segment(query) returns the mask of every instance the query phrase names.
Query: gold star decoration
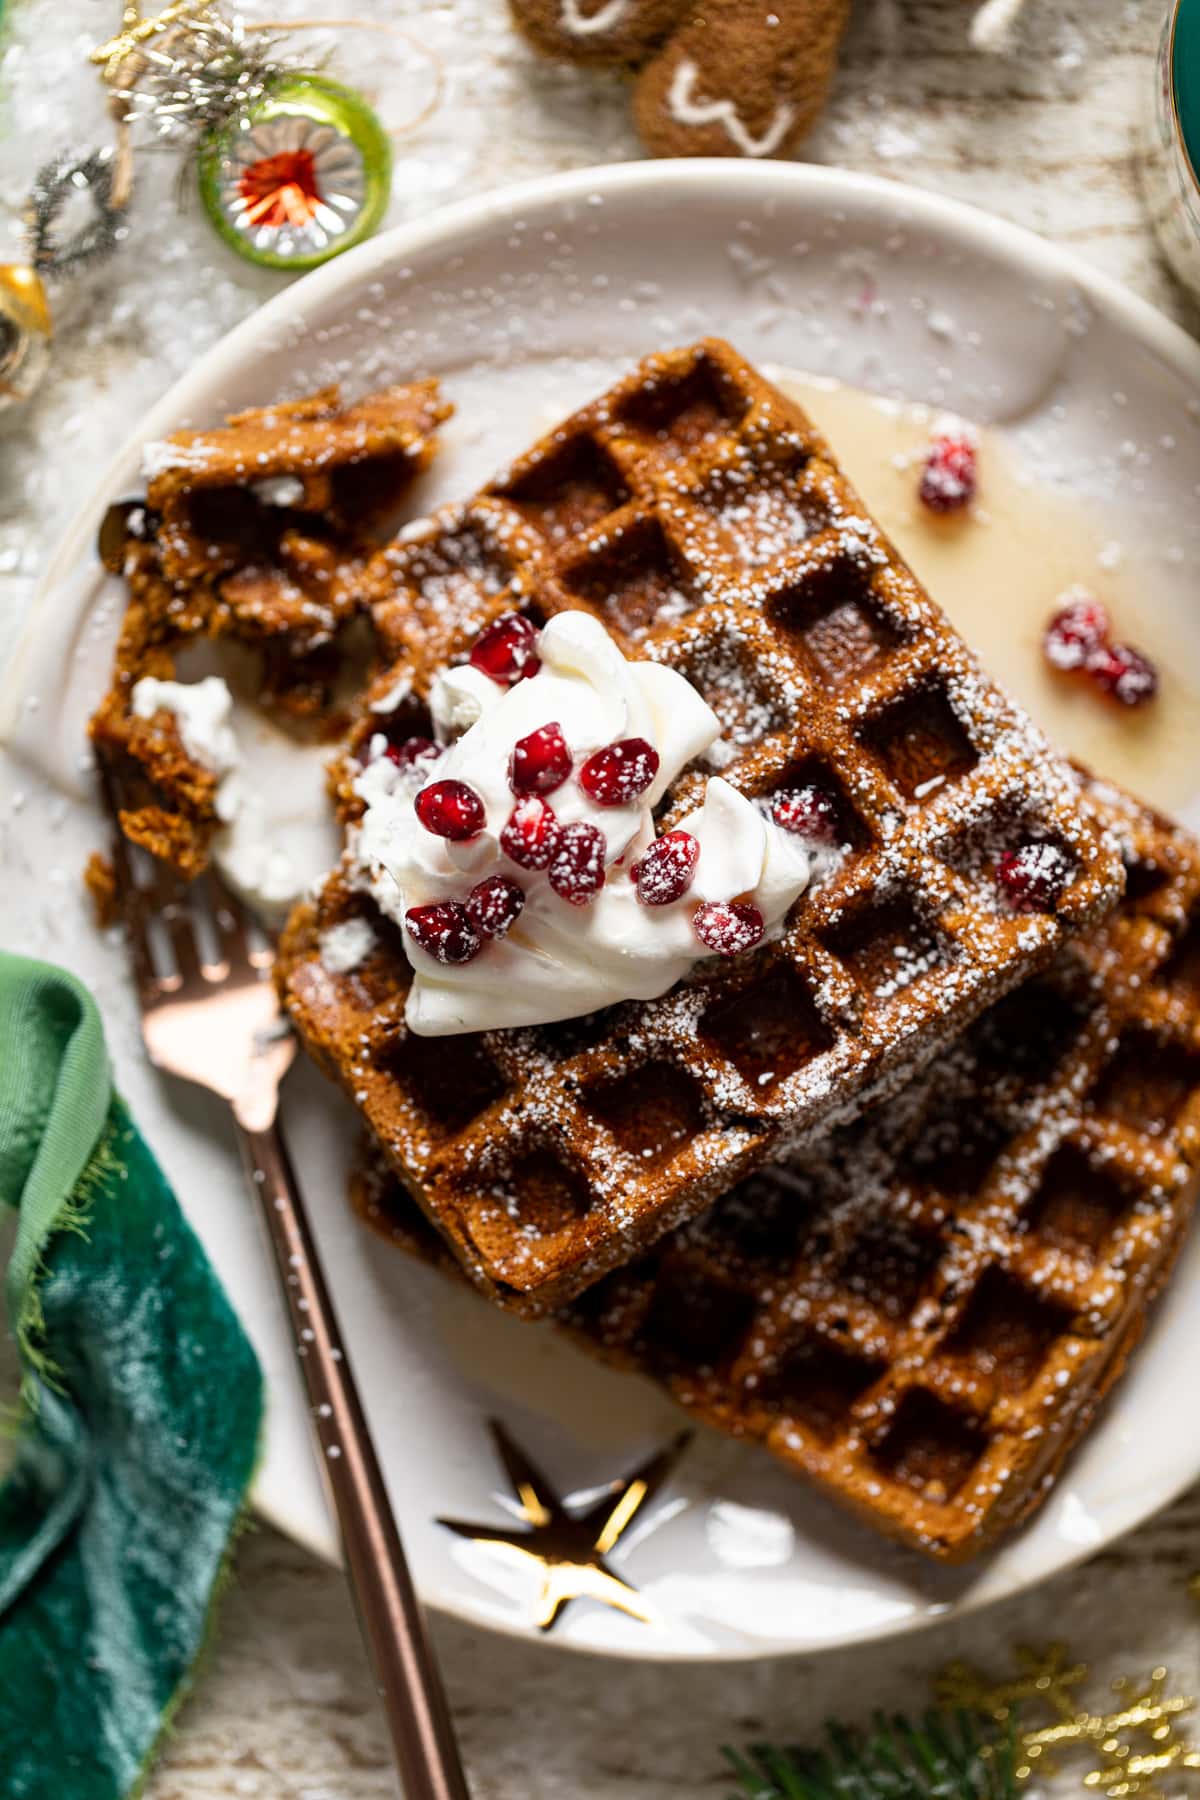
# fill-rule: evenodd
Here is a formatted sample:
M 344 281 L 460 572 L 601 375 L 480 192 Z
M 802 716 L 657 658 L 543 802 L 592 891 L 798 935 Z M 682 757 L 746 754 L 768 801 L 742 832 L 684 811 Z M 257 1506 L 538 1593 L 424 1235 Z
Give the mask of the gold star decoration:
M 1015 1774 L 1019 1782 L 1052 1771 L 1062 1750 L 1090 1749 L 1093 1766 L 1082 1775 L 1084 1789 L 1112 1800 L 1166 1800 L 1159 1779 L 1169 1771 L 1200 1770 L 1200 1749 L 1178 1734 L 1177 1722 L 1195 1709 L 1194 1699 L 1167 1693 L 1168 1670 L 1156 1667 L 1143 1685 L 1123 1676 L 1112 1681 L 1115 1707 L 1094 1712 L 1081 1705 L 1075 1691 L 1088 1677 L 1087 1665 L 1069 1662 L 1064 1646 L 1056 1644 L 1041 1652 L 1024 1647 L 1015 1651 L 1016 1674 L 1006 1682 L 995 1684 L 965 1662 L 949 1665 L 936 1685 L 941 1704 L 982 1714 L 1001 1726 L 1013 1723 L 1016 1747 Z M 1034 1705 L 1052 1715 L 1050 1723 L 1024 1726 L 1020 1710 Z
M 614 1572 L 606 1560 L 642 1509 L 661 1489 L 692 1436 L 685 1431 L 632 1472 L 607 1484 L 600 1498 L 579 1512 L 572 1511 L 498 1421 L 490 1420 L 489 1426 L 526 1530 L 440 1518 L 437 1523 L 471 1542 L 494 1546 L 532 1564 L 541 1574 L 533 1621 L 541 1631 L 548 1633 L 571 1600 L 587 1598 L 617 1609 L 644 1623 L 653 1623 L 654 1611 L 635 1588 Z

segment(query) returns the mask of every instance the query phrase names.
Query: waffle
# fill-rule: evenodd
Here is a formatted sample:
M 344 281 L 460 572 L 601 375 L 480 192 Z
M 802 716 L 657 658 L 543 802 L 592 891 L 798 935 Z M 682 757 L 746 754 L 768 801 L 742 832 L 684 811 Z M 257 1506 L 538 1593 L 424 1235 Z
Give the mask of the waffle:
M 117 766 L 136 803 L 121 813 L 126 834 L 191 877 L 204 866 L 217 821 L 215 776 L 186 753 L 169 714 L 139 719 L 131 710 L 132 687 L 144 676 L 173 679 L 179 651 L 204 637 L 232 640 L 256 653 L 256 677 L 264 703 L 319 723 L 336 736 L 346 725 L 345 715 L 330 717 L 333 688 L 342 661 L 337 634 L 365 608 L 364 573 L 381 527 L 433 452 L 435 427 L 448 414 L 433 381 L 384 390 L 344 408 L 334 387 L 293 403 L 236 414 L 221 429 L 182 432 L 146 449 L 147 499 L 111 508 L 102 531 L 101 552 L 108 567 L 126 578 L 129 600 L 116 653 L 112 685 L 90 723 L 93 741 Z
M 944 1561 L 969 1558 L 1037 1507 L 1142 1333 L 1149 1301 L 1166 1277 L 1190 1216 L 1200 1169 L 1200 844 L 1106 789 L 1097 796 L 1126 847 L 1130 885 L 1121 912 L 992 1009 L 907 1089 L 855 1128 L 843 1127 L 778 1168 L 762 1169 L 633 1267 L 610 1275 L 559 1316 L 562 1326 L 592 1351 L 661 1381 L 679 1401 L 722 1431 L 765 1443 L 788 1468 L 883 1532 Z M 358 1208 L 410 1250 L 455 1269 L 454 1261 L 377 1152 L 355 1182 Z
M 796 905 L 782 940 L 716 968 L 707 962 L 667 996 L 552 1026 L 432 1040 L 409 1036 L 403 1021 L 408 968 L 399 934 L 372 907 L 349 859 L 317 898 L 294 913 L 281 964 L 287 1003 L 305 1041 L 359 1105 L 369 1126 L 475 1280 L 499 1302 L 530 1313 L 556 1308 L 799 1138 L 861 1102 L 941 1044 L 1117 897 L 1121 859 L 1080 806 L 1075 778 L 1021 713 L 999 693 L 873 523 L 804 415 L 723 344 L 712 342 L 651 358 L 595 404 L 576 414 L 470 502 L 408 528 L 374 560 L 373 614 L 386 661 L 351 746 L 380 730 L 381 708 L 404 693 L 392 729 L 430 731 L 421 703 L 437 668 L 463 659 L 480 628 L 514 606 L 541 620 L 570 607 L 598 616 L 626 655 L 662 661 L 692 680 L 724 726 L 706 764 L 683 773 L 659 810 L 666 829 L 696 805 L 711 769 L 755 798 L 814 781 L 837 802 L 843 848 L 835 870 Z M 1001 854 L 1028 842 L 1058 845 L 1072 872 L 1054 908 L 1035 915 L 1011 911 L 993 877 Z M 323 964 L 321 941 L 353 919 L 373 932 L 373 953 L 351 970 Z M 350 761 L 340 784 L 347 820 L 354 817 Z

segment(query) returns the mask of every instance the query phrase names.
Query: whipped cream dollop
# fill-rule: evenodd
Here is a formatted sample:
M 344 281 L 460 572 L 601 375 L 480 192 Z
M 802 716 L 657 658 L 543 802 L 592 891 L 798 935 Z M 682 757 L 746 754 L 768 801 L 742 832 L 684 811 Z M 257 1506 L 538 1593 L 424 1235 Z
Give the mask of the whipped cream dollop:
M 438 742 L 449 743 L 464 733 L 479 720 L 485 710 L 491 709 L 501 694 L 496 682 L 485 673 L 468 663 L 440 672 L 433 681 L 430 696 L 430 712 Z
M 524 890 L 524 908 L 505 936 L 489 940 L 470 963 L 442 963 L 405 932 L 405 948 L 416 975 L 406 1004 L 409 1027 L 428 1036 L 543 1023 L 581 1015 L 625 999 L 649 999 L 664 994 L 706 954 L 692 921 L 701 902 L 750 901 L 762 914 L 767 934 L 778 927 L 810 880 L 818 850 L 811 842 L 781 830 L 761 808 L 719 778 L 709 779 L 703 804 L 678 825 L 700 845 L 693 880 L 681 899 L 653 907 L 641 903 L 631 870 L 656 837 L 652 811 L 678 773 L 719 736 L 719 720 L 686 678 L 657 663 L 627 661 L 600 623 L 585 612 L 568 612 L 551 619 L 537 641 L 538 673 L 506 687 L 471 665 L 446 671 L 437 681 L 430 702 L 440 738 L 462 731 L 441 757 L 404 770 L 382 753 L 369 762 L 356 783 L 367 809 L 350 847 L 358 881 L 402 928 L 409 908 L 464 898 L 485 877 L 502 873 Z M 581 822 L 597 827 L 605 836 L 605 883 L 586 905 L 573 904 L 553 889 L 546 872 L 516 866 L 501 850 L 499 837 L 516 803 L 507 774 L 516 742 L 552 722 L 560 726 L 572 754 L 573 774 L 545 797 L 562 827 Z M 577 779 L 582 764 L 598 750 L 628 738 L 644 738 L 659 755 L 655 778 L 634 800 L 618 805 L 599 805 Z M 424 828 L 414 811 L 415 792 L 432 781 L 466 782 L 484 804 L 484 827 L 467 841 L 449 841 Z

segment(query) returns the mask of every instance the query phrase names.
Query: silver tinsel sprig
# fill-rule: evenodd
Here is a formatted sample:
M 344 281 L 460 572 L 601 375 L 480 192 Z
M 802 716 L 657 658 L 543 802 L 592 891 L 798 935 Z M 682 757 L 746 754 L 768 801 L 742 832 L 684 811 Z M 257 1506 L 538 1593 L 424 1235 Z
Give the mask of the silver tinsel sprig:
M 43 166 L 37 173 L 30 195 L 27 216 L 30 266 L 43 278 L 58 277 L 105 258 L 114 250 L 125 232 L 123 208 L 113 202 L 113 152 L 105 148 L 82 155 L 66 151 Z M 88 213 L 84 221 L 64 236 L 59 234 L 64 212 L 73 202 L 85 205 Z
M 239 15 L 226 16 L 210 6 L 178 20 L 158 42 L 141 47 L 143 65 L 128 92 L 127 120 L 147 131 L 152 141 L 185 151 L 186 162 L 190 164 L 202 143 L 248 113 L 302 67 L 298 60 L 280 55 L 281 35 L 250 29 Z

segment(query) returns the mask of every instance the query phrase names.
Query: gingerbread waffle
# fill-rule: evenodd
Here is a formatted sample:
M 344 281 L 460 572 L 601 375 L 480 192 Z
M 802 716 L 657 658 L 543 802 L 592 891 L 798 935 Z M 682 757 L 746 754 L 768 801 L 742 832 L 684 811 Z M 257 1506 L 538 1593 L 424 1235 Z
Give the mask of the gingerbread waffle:
M 965 646 L 869 517 L 805 415 L 721 342 L 649 358 L 603 398 L 570 419 L 472 501 L 407 528 L 372 567 L 375 627 L 387 660 L 351 744 L 361 749 L 402 694 L 391 727 L 400 736 L 429 727 L 420 707 L 438 668 L 463 659 L 481 628 L 515 607 L 537 620 L 577 607 L 601 619 L 626 655 L 663 661 L 693 681 L 725 727 L 705 765 L 684 773 L 660 809 L 667 828 L 696 805 L 711 769 L 753 798 L 815 783 L 837 808 L 842 852 L 832 873 L 797 903 L 781 941 L 714 969 L 710 962 L 665 997 L 554 1026 L 433 1041 L 409 1035 L 403 1018 L 409 970 L 400 938 L 361 891 L 352 856 L 316 900 L 297 909 L 282 949 L 286 1000 L 303 1038 L 359 1105 L 369 1126 L 477 1282 L 501 1302 L 531 1313 L 557 1307 L 783 1149 L 935 1049 L 1117 897 L 1121 859 L 1081 806 L 1075 777 L 1025 717 L 985 679 Z M 1006 850 L 1052 845 L 1067 876 L 1044 912 L 1015 911 L 994 879 Z M 352 969 L 325 966 L 321 941 L 352 919 L 374 932 L 373 953 Z M 352 822 L 351 760 L 341 790 Z
M 93 741 L 119 768 L 123 789 L 135 798 L 120 816 L 125 833 L 190 876 L 203 869 L 216 823 L 216 776 L 186 753 L 170 714 L 138 718 L 130 707 L 133 689 L 142 676 L 173 679 L 180 650 L 201 638 L 233 640 L 256 653 L 263 703 L 323 724 L 336 737 L 346 717 L 328 717 L 339 665 L 338 634 L 365 606 L 364 573 L 381 525 L 389 521 L 412 479 L 433 455 L 435 429 L 448 412 L 433 381 L 386 389 L 345 407 L 333 387 L 296 402 L 234 414 L 223 428 L 182 432 L 146 449 L 147 499 L 111 508 L 102 531 L 101 550 L 108 567 L 126 577 L 129 601 L 116 653 L 113 683 L 90 724 Z
M 1104 788 L 1096 796 L 1125 845 L 1130 886 L 1119 915 L 1064 950 L 1050 968 L 1001 1001 L 908 1088 L 855 1128 L 843 1127 L 780 1167 L 762 1169 L 635 1266 L 610 1275 L 559 1316 L 562 1326 L 594 1352 L 660 1380 L 680 1402 L 721 1430 L 765 1443 L 787 1467 L 885 1533 L 946 1561 L 969 1558 L 1037 1507 L 1142 1333 L 1150 1300 L 1167 1275 L 1191 1213 L 1200 1169 L 1200 844 Z M 356 1181 L 358 1207 L 412 1252 L 457 1267 L 378 1153 Z

